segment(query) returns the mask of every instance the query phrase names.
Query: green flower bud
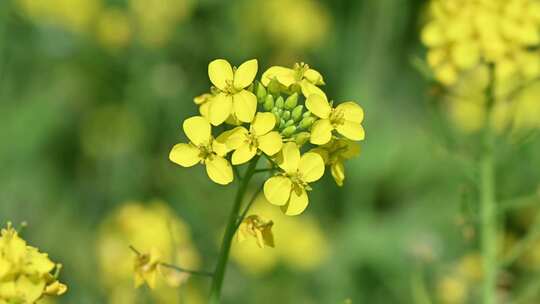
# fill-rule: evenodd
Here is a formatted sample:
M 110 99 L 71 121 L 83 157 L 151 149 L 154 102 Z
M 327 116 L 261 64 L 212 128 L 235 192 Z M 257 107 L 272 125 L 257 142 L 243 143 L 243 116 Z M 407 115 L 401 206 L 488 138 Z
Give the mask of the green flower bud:
M 293 126 L 289 126 L 284 129 L 281 133 L 283 136 L 288 137 L 294 134 L 296 130 L 296 126 L 292 125 Z
M 279 128 L 282 129 L 286 127 L 286 121 L 282 118 L 280 118 Z
M 290 119 L 291 120 L 286 121 L 285 126 L 288 127 L 289 126 L 294 125 L 295 121 L 294 123 L 294 120 Z
M 284 112 L 283 110 L 282 117 L 283 119 L 288 120 L 289 120 L 291 116 L 291 112 L 287 110 L 285 110 Z
M 271 94 L 267 94 L 269 95 L 266 95 L 265 100 L 263 106 L 263 108 L 267 111 L 271 111 L 274 107 L 274 99 L 272 95 Z
M 282 96 L 280 96 L 276 99 L 275 106 L 276 107 L 280 109 L 282 109 L 284 106 L 285 101 L 284 100 Z
M 299 126 L 303 129 L 306 130 L 310 128 L 313 123 L 314 123 L 315 119 L 314 117 L 307 117 L 302 119 Z
M 278 80 L 272 79 L 269 83 L 267 88 L 269 93 L 274 94 L 276 95 L 280 93 L 282 85 L 277 81 Z
M 305 118 L 311 116 L 311 112 L 309 111 L 307 111 L 303 113 L 305 114 L 301 115 Z
M 302 118 L 303 106 L 304 105 L 297 105 L 293 110 L 291 116 L 294 121 L 297 122 Z
M 301 132 L 295 135 L 295 140 L 296 144 L 300 147 L 309 141 L 310 137 L 310 133 L 308 132 Z
M 258 99 L 260 103 L 264 103 L 266 100 L 267 93 L 265 88 L 261 83 L 257 83 L 257 87 L 256 94 Z
M 289 110 L 291 110 L 296 107 L 298 100 L 298 93 L 294 93 L 287 98 L 285 102 L 285 108 Z

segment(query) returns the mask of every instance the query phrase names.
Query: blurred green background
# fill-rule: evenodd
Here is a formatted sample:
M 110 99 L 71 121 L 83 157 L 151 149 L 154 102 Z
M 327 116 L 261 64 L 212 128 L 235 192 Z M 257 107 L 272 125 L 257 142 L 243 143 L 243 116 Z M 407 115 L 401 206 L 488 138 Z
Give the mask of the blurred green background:
M 135 298 L 112 296 L 117 282 L 106 279 L 113 270 L 103 265 L 109 253 L 131 259 L 133 254 L 124 246 L 111 253 L 104 249 L 103 237 L 121 229 L 110 223 L 122 206 L 135 203 L 150 208 L 155 200 L 163 201 L 185 226 L 200 269 L 212 269 L 216 260 L 219 241 L 233 197 L 234 188 L 214 185 L 199 166 L 185 170 L 168 161 L 169 148 L 183 139 L 180 126 L 183 119 L 198 114 L 192 98 L 208 90 L 207 63 L 216 58 L 225 58 L 237 65 L 250 58 L 259 59 L 259 73 L 273 65 L 291 66 L 295 62 L 305 61 L 325 76 L 327 94 L 334 100 L 356 100 L 366 111 L 365 127 L 367 134 L 360 157 L 346 163 L 346 184 L 340 189 L 329 176 L 318 182 L 310 196 L 310 207 L 282 233 L 276 239 L 277 248 L 246 255 L 234 254 L 224 286 L 224 303 L 344 303 L 348 298 L 354 303 L 474 303 L 478 278 L 475 191 L 475 135 L 464 135 L 448 125 L 438 88 L 423 77 L 413 64 L 425 54 L 418 40 L 425 0 L 325 0 L 247 0 L 233 1 L 199 0 L 0 0 L 0 221 L 29 222 L 23 237 L 64 265 L 61 277 L 70 290 L 55 303 L 177 303 L 177 297 L 154 300 L 149 290 L 128 290 Z M 503 200 L 534 194 L 540 179 L 540 157 L 538 141 L 527 140 L 516 145 L 500 141 L 497 195 Z M 538 256 L 508 270 L 508 283 L 502 290 L 510 293 L 524 281 L 534 280 L 540 261 Z M 178 292 L 184 303 L 201 303 L 208 291 L 208 280 L 192 277 Z M 501 234 L 501 239 L 518 239 L 528 227 L 528 212 L 516 212 L 506 219 L 509 237 Z M 141 221 L 138 228 L 151 231 L 156 227 Z M 292 248 L 304 244 L 294 253 L 280 253 L 285 248 Z M 118 281 L 132 279 L 129 273 Z

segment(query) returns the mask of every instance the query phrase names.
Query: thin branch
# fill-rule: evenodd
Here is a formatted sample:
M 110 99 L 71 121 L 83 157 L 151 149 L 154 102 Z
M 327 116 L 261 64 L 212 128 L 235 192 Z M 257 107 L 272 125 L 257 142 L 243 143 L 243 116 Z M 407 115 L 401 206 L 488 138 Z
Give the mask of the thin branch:
M 535 193 L 533 194 L 519 197 L 511 199 L 501 202 L 501 212 L 526 207 L 528 207 L 536 203 L 540 200 L 540 193 Z
M 168 268 L 181 272 L 188 273 L 194 275 L 208 276 L 212 277 L 213 276 L 213 272 L 194 270 L 188 269 L 167 263 L 160 262 L 159 265 Z M 129 247 L 135 254 L 139 256 L 143 254 L 133 246 L 129 244 Z
M 524 238 L 514 246 L 513 246 L 511 250 L 505 259 L 501 263 L 503 267 L 507 267 L 513 264 L 517 259 L 523 255 L 525 251 L 531 247 L 536 241 L 540 240 L 540 222 L 539 218 L 540 216 L 540 212 L 537 212 L 536 218 L 532 228 Z

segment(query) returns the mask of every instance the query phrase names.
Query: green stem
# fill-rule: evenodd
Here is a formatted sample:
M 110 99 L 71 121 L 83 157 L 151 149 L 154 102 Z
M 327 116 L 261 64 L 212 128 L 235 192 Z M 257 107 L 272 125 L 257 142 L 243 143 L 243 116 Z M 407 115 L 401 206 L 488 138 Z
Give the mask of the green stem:
M 220 297 L 227 264 L 232 241 L 237 228 L 237 222 L 242 202 L 246 192 L 249 182 L 255 171 L 259 157 L 257 155 L 250 163 L 248 168 L 244 176 L 240 181 L 240 184 L 236 194 L 235 200 L 229 216 L 227 226 L 222 241 L 219 257 L 214 273 L 211 286 L 209 304 L 216 304 L 220 303 Z
M 494 147 L 495 137 L 491 125 L 491 110 L 495 101 L 494 94 L 494 84 L 493 67 L 490 67 L 490 80 L 486 92 L 488 115 L 484 131 L 482 145 L 482 155 L 480 161 L 480 187 L 481 231 L 481 244 L 483 259 L 483 264 L 484 276 L 482 293 L 484 304 L 496 304 L 497 259 L 497 243 L 496 239 L 497 227 L 497 217 L 495 193 L 495 166 Z

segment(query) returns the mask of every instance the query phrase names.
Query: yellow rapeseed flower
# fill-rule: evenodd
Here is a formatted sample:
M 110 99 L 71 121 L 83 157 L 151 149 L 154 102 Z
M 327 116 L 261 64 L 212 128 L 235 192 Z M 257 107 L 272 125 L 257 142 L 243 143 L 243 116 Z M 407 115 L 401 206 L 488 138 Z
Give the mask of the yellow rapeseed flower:
M 186 135 L 189 139 L 191 143 L 180 143 L 174 146 L 171 151 L 169 157 L 171 161 L 184 167 L 190 167 L 200 162 L 206 166 L 207 173 L 211 180 L 219 184 L 224 185 L 231 183 L 233 180 L 233 173 L 231 165 L 224 157 L 228 151 L 224 144 L 220 144 L 218 140 L 214 140 L 211 133 L 211 125 L 204 117 L 196 116 L 185 120 L 183 124 L 183 129 Z
M 214 86 L 218 89 L 218 93 L 212 98 L 209 109 L 210 122 L 214 125 L 220 125 L 232 115 L 242 122 L 248 123 L 252 121 L 257 108 L 257 97 L 251 92 L 245 89 L 252 84 L 258 69 L 258 64 L 256 59 L 249 60 L 240 65 L 237 69 L 233 69 L 229 62 L 223 59 L 216 59 L 209 64 L 208 69 L 209 78 Z
M 258 215 L 250 215 L 244 219 L 238 228 L 237 237 L 238 241 L 242 242 L 249 237 L 253 237 L 257 240 L 257 244 L 260 248 L 264 248 L 266 246 L 270 247 L 274 247 L 274 238 L 272 233 L 273 221 L 267 219 Z
M 297 215 L 303 212 L 306 208 L 308 204 L 308 198 L 307 191 L 310 190 L 309 183 L 316 181 L 321 178 L 324 173 L 324 162 L 321 156 L 316 153 L 308 152 L 301 156 L 296 143 L 290 142 L 283 145 L 283 149 L 278 159 L 278 165 L 284 171 L 267 180 L 264 185 L 264 194 L 268 201 L 274 205 L 281 206 L 284 213 L 288 215 Z
M 540 75 L 540 56 L 539 51 L 532 48 L 540 43 L 540 2 L 532 0 L 432 0 L 430 6 L 430 14 L 428 22 L 422 31 L 421 38 L 423 43 L 429 48 L 427 56 L 428 64 L 433 68 L 436 79 L 445 85 L 449 86 L 456 83 L 461 73 L 484 63 L 494 63 L 497 77 L 501 79 L 505 79 L 517 75 L 526 79 L 531 79 Z
M 263 73 L 261 81 L 263 85 L 268 86 L 270 82 L 274 79 L 287 88 L 293 85 L 299 86 L 303 95 L 308 98 L 312 94 L 316 94 L 322 97 L 326 100 L 327 99 L 326 95 L 318 86 L 325 84 L 322 75 L 317 71 L 311 68 L 306 63 L 295 63 L 293 69 L 279 66 L 271 67 Z
M 39 252 L 37 248 L 27 245 L 25 241 L 20 237 L 15 229 L 8 223 L 8 227 L 2 230 L 0 236 L 0 304 L 15 303 L 35 303 L 44 296 L 49 295 L 60 295 L 66 292 L 67 288 L 63 283 L 58 282 L 56 277 L 50 273 L 56 270 L 57 274 L 61 266 L 55 264 L 49 259 L 47 254 Z
M 226 143 L 228 148 L 235 150 L 232 156 L 232 164 L 235 165 L 246 163 L 254 157 L 259 150 L 269 156 L 273 156 L 281 150 L 283 144 L 281 135 L 276 131 L 271 131 L 274 129 L 276 122 L 275 116 L 271 113 L 267 112 L 260 112 L 256 114 L 254 121 L 251 124 L 249 131 L 243 127 L 237 127 L 229 132 L 226 139 Z
M 311 150 L 310 152 L 314 152 L 319 154 L 323 159 L 326 165 L 330 166 L 330 170 L 333 177 L 335 181 L 338 186 L 343 186 L 343 182 L 345 178 L 345 172 L 344 161 L 352 158 L 356 156 L 360 153 L 360 148 L 359 144 L 349 140 L 345 139 L 335 139 L 326 144 L 318 147 Z
M 209 108 L 210 102 L 212 99 L 213 95 L 209 93 L 204 93 L 195 97 L 193 100 L 195 104 L 199 106 L 199 113 L 208 120 L 210 120 L 209 113 Z
M 135 258 L 134 267 L 134 283 L 136 288 L 137 288 L 146 283 L 150 288 L 154 289 L 156 286 L 156 281 L 160 266 L 161 260 L 161 254 L 157 248 L 153 247 L 149 253 L 145 253 L 137 254 Z
M 341 103 L 334 109 L 330 103 L 319 95 L 313 94 L 306 99 L 306 107 L 316 116 L 320 119 L 315 122 L 311 129 L 311 133 L 310 142 L 317 145 L 327 144 L 332 139 L 332 130 L 337 130 L 338 133 L 351 140 L 359 141 L 365 139 L 365 132 L 361 124 L 364 117 L 363 109 L 359 105 L 352 101 Z

